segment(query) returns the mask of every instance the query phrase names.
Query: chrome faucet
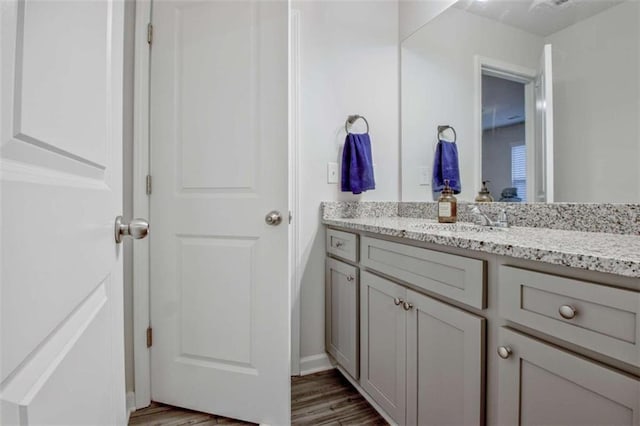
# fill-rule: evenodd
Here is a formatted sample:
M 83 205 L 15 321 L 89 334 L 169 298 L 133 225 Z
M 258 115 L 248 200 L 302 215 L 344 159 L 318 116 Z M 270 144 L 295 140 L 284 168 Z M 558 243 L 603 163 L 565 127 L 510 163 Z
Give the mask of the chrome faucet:
M 470 212 L 474 218 L 474 222 L 482 226 L 489 226 L 494 227 L 505 228 L 509 227 L 508 215 L 505 209 L 501 210 L 496 221 L 492 221 L 487 215 L 481 212 L 477 205 L 470 205 L 469 208 Z

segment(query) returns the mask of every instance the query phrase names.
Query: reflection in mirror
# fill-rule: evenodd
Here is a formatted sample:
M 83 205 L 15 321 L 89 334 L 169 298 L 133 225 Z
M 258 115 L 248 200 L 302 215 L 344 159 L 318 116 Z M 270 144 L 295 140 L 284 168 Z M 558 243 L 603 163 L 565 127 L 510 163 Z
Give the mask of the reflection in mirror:
M 462 0 L 435 17 L 402 43 L 402 197 L 404 201 L 422 201 L 434 199 L 430 187 L 437 125 L 445 123 L 456 128 L 462 189 L 459 199 L 472 202 L 485 179 L 495 201 L 640 202 L 640 1 L 566 0 L 478 1 Z
M 527 191 L 527 183 L 532 180 L 527 178 L 527 144 L 525 128 L 525 83 L 502 77 L 493 76 L 483 71 L 482 81 L 482 179 L 487 182 L 487 186 L 494 193 L 496 201 L 525 202 L 530 199 L 531 191 Z

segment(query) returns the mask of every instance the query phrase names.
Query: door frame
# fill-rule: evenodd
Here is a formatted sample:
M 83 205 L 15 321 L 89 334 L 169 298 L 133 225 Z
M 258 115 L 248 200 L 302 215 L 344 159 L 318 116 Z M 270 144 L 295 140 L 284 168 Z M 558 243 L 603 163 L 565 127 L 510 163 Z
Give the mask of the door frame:
M 147 27 L 151 18 L 152 0 L 135 0 L 135 14 L 134 105 L 133 110 L 134 114 L 133 125 L 134 129 L 133 150 L 133 216 L 147 218 L 151 223 L 149 198 L 146 192 L 146 183 L 150 168 L 149 110 L 150 80 L 150 47 L 147 41 Z M 147 340 L 147 329 L 150 325 L 150 286 L 149 267 L 150 263 L 149 248 L 150 239 L 146 238 L 133 246 L 133 340 L 134 362 L 134 392 L 135 408 L 141 408 L 151 405 L 150 351 L 146 344 Z
M 530 197 L 533 193 L 533 181 L 532 177 L 534 157 L 535 129 L 533 120 L 535 116 L 535 87 L 536 70 L 482 56 L 476 55 L 474 58 L 475 100 L 474 123 L 477 144 L 475 164 L 475 177 L 476 181 L 474 187 L 480 187 L 483 179 L 482 172 L 482 141 L 483 137 L 482 120 L 482 75 L 489 75 L 525 84 L 525 142 L 527 154 L 527 198 L 530 203 Z
M 289 213 L 293 216 L 290 222 L 289 249 L 289 273 L 291 309 L 291 375 L 300 375 L 300 307 L 299 300 L 301 284 L 299 218 L 300 211 L 299 166 L 299 125 L 300 121 L 299 94 L 300 77 L 299 12 L 289 9 L 289 65 L 290 71 L 289 94 Z M 150 122 L 149 118 L 150 86 L 150 47 L 147 41 L 148 33 L 148 25 L 151 20 L 152 0 L 135 0 L 135 11 L 134 107 L 133 174 L 133 216 L 148 218 L 152 227 L 153 219 L 150 215 L 150 201 L 147 192 L 147 177 L 150 173 Z M 150 309 L 150 262 L 149 237 L 136 244 L 133 249 L 133 308 L 134 394 L 135 408 L 142 408 L 151 405 L 151 376 L 150 351 L 146 344 L 147 340 L 147 329 L 151 326 Z

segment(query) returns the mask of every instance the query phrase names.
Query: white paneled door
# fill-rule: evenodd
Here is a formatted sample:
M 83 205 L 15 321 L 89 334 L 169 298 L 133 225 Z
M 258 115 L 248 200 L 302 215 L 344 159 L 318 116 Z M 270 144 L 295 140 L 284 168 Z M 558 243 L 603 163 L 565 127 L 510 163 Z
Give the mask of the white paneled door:
M 123 4 L 119 1 L 23 1 L 2 0 L 0 4 L 1 52 L 1 222 L 0 393 L 1 425 L 120 425 L 126 423 L 123 340 L 122 248 L 114 240 L 114 218 L 122 213 L 122 104 Z
M 289 328 L 287 156 L 288 5 L 286 1 L 207 1 L 155 1 L 152 8 L 153 42 L 151 49 L 150 144 L 153 191 L 150 197 L 150 218 L 153 228 L 150 243 L 150 301 L 153 342 L 151 349 L 152 400 L 254 422 L 281 425 L 290 422 L 290 357 Z M 266 224 L 265 215 L 272 210 L 281 212 L 281 225 Z

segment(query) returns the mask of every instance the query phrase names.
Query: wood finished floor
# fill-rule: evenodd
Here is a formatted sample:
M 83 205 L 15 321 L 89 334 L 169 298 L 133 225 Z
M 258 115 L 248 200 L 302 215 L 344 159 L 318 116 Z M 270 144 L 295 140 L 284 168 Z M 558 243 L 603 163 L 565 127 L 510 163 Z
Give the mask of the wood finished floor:
M 387 423 L 336 369 L 305 376 L 292 378 L 292 425 L 387 425 Z M 198 426 L 222 424 L 227 425 L 249 425 L 250 423 L 170 406 L 154 402 L 151 406 L 137 411 L 131 415 L 129 425 L 168 426 L 198 425 Z

